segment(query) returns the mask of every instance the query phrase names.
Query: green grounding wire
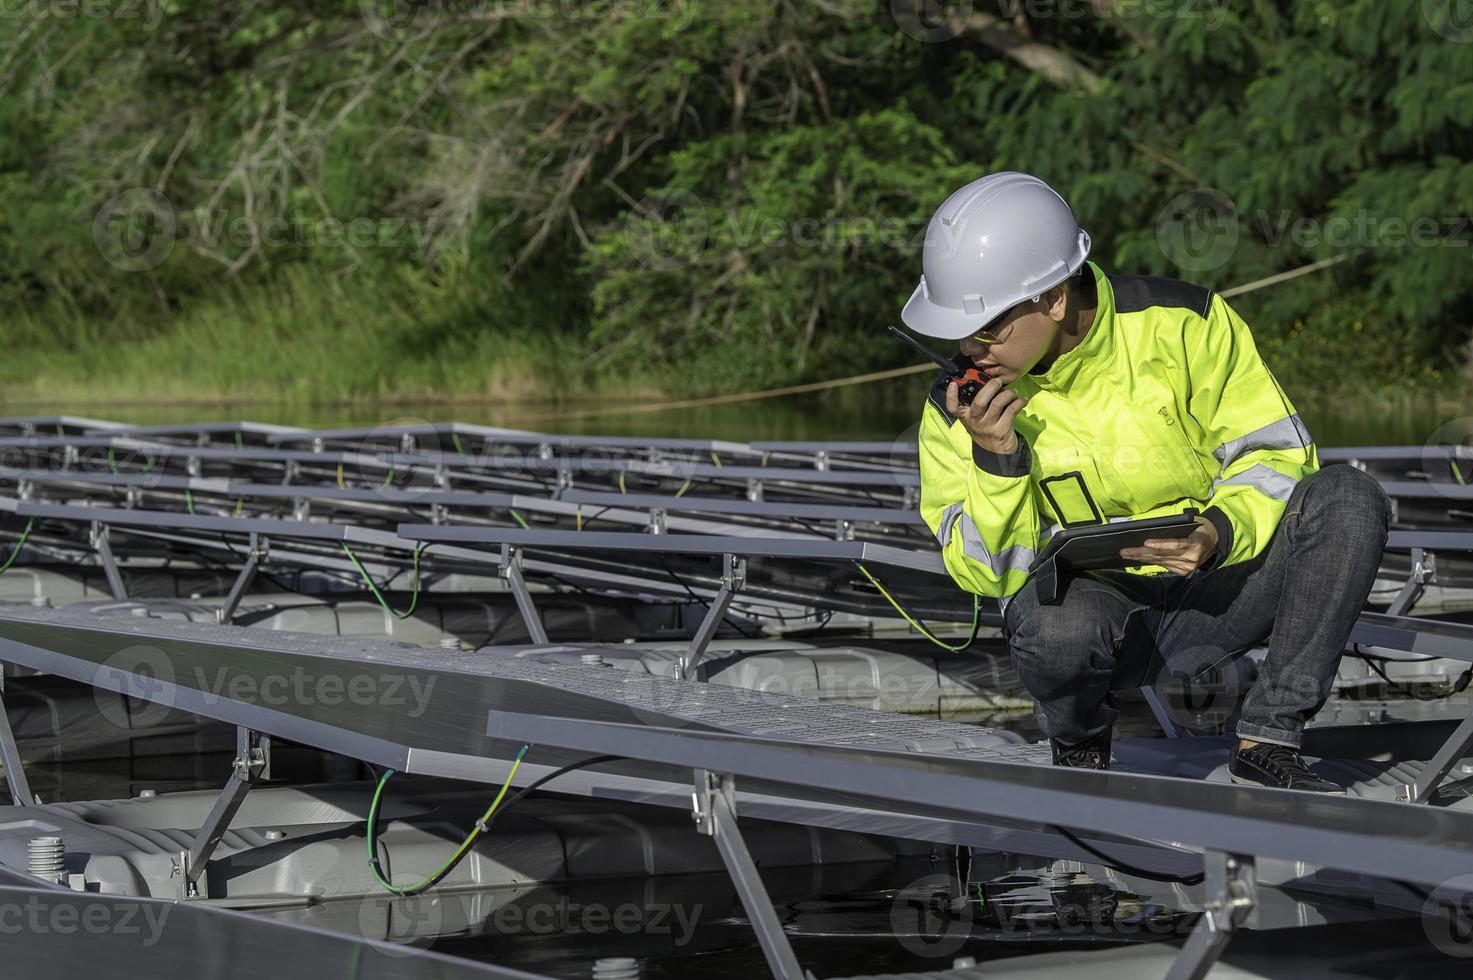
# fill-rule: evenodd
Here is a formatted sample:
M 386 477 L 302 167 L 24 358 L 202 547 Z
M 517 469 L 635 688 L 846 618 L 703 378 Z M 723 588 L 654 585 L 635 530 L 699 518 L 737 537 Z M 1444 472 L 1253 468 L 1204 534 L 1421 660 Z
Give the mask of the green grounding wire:
M 390 882 L 382 869 L 378 855 L 378 813 L 387 782 L 395 774 L 393 769 L 385 770 L 375 790 L 367 820 L 368 863 L 374 878 L 385 890 L 400 896 L 414 896 L 432 887 L 456 866 L 486 829 L 486 825 L 503 800 L 520 765 L 530 746 L 525 744 L 519 750 L 504 783 L 490 805 L 460 845 L 442 865 L 420 881 L 408 886 L 397 886 Z
M 21 551 L 32 529 L 34 518 L 32 518 L 27 521 L 26 525 L 9 556 L 0 565 L 0 574 L 9 569 Z
M 887 590 L 879 580 L 868 571 L 862 563 L 855 562 L 856 566 L 898 613 L 925 638 L 934 644 L 950 652 L 960 652 L 968 648 L 975 640 L 980 626 L 980 596 L 974 595 L 974 603 L 973 618 L 968 639 L 959 645 L 950 645 L 939 639 L 925 626 L 910 615 Z
M 413 557 L 413 592 L 409 607 L 402 612 L 394 610 L 387 602 L 378 588 L 372 580 L 367 571 L 346 542 L 341 542 L 341 546 L 385 612 L 397 619 L 407 619 L 412 615 L 417 605 L 421 590 L 420 567 L 420 556 L 428 546 L 422 544 L 415 549 Z

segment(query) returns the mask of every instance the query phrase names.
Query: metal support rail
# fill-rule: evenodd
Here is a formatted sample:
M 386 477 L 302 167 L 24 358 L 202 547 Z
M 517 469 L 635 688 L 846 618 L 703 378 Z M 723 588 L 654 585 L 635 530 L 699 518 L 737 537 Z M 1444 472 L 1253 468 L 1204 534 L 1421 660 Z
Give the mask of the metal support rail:
M 733 798 L 737 777 L 827 790 L 888 802 L 895 807 L 954 808 L 974 814 L 1062 824 L 1109 833 L 1168 836 L 1202 848 L 1208 900 L 1201 920 L 1172 963 L 1166 980 L 1202 980 L 1240 926 L 1251 925 L 1258 904 L 1255 856 L 1286 857 L 1322 866 L 1435 885 L 1446 880 L 1448 868 L 1465 864 L 1467 857 L 1392 857 L 1402 844 L 1416 848 L 1470 850 L 1469 842 L 1411 830 L 1411 823 L 1392 829 L 1403 819 L 1418 823 L 1429 818 L 1473 825 L 1473 816 L 1362 800 L 1285 799 L 1309 795 L 1203 784 L 1196 805 L 1209 806 L 1205 796 L 1221 789 L 1240 797 L 1221 811 L 1203 810 L 1195 821 L 1156 810 L 1167 801 L 1153 790 L 1174 780 L 1037 768 L 1031 787 L 996 770 L 969 786 L 965 781 L 948 786 L 942 759 L 926 774 L 927 756 L 890 760 L 891 753 L 867 753 L 833 747 L 789 746 L 779 740 L 491 711 L 486 732 L 493 737 L 588 752 L 610 753 L 697 771 L 696 820 Z M 776 977 L 790 977 L 797 964 L 785 959 L 786 937 L 772 934 L 770 906 L 755 869 L 734 858 L 726 863 Z M 1095 807 L 1074 807 L 1048 798 L 1054 793 L 1094 797 Z M 1292 819 L 1259 823 L 1275 804 L 1289 804 L 1297 813 Z M 1090 787 L 1119 781 L 1113 792 L 1089 794 Z
M 190 848 L 178 853 L 173 866 L 173 876 L 178 879 L 180 900 L 199 898 L 199 881 L 205 874 L 209 860 L 249 792 L 261 779 L 269 778 L 270 739 L 247 727 L 237 726 L 237 750 L 230 777 L 198 831 Z

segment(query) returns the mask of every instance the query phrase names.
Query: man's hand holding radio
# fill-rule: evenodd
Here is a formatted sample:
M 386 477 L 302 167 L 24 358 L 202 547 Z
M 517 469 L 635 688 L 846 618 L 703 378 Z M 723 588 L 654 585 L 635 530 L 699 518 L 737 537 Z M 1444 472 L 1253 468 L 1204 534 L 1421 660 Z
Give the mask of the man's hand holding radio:
M 1003 456 L 1014 454 L 1020 444 L 1014 427 L 1014 419 L 1027 403 L 1027 399 L 1006 387 L 996 379 L 989 380 L 974 397 L 969 405 L 961 404 L 958 395 L 958 382 L 954 379 L 946 388 L 946 410 L 963 425 L 976 445 L 987 452 Z

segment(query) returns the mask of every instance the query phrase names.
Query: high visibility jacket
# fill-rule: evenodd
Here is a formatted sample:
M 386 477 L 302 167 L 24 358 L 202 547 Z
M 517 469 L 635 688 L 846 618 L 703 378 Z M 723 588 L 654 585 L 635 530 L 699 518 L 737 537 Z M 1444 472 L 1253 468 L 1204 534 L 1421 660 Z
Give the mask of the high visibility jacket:
M 1078 347 L 1058 358 L 1046 372 L 1023 376 L 1009 386 L 1029 400 L 1014 424 L 1020 438 L 1019 451 L 1007 457 L 982 452 L 945 408 L 946 373 L 939 375 L 924 408 L 919 437 L 922 515 L 940 543 L 947 569 L 962 589 L 1004 599 L 1022 588 L 1034 557 L 1062 526 L 1168 515 L 1193 507 L 1216 526 L 1220 547 L 1207 566 L 1230 565 L 1257 557 L 1271 540 L 1294 486 L 1319 468 L 1314 442 L 1289 400 L 1259 356 L 1248 327 L 1220 296 L 1190 283 L 1154 277 L 1106 276 L 1091 262 L 1099 305 L 1092 325 Z M 1165 569 L 1147 565 L 1132 571 L 1160 574 Z

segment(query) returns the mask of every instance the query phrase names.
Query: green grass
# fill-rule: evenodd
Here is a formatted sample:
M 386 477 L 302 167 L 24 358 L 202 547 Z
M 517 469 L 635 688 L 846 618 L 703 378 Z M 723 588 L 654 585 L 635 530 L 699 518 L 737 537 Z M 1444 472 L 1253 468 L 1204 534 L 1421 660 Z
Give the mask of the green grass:
M 362 278 L 348 282 L 293 269 L 272 284 L 232 288 L 190 303 L 175 318 L 157 323 L 101 321 L 54 305 L 6 317 L 9 353 L 0 366 L 6 402 L 332 402 L 402 398 L 424 401 L 452 398 L 512 401 L 546 397 L 565 341 L 558 336 L 496 321 L 475 296 L 445 297 L 432 287 L 393 279 L 366 284 Z

